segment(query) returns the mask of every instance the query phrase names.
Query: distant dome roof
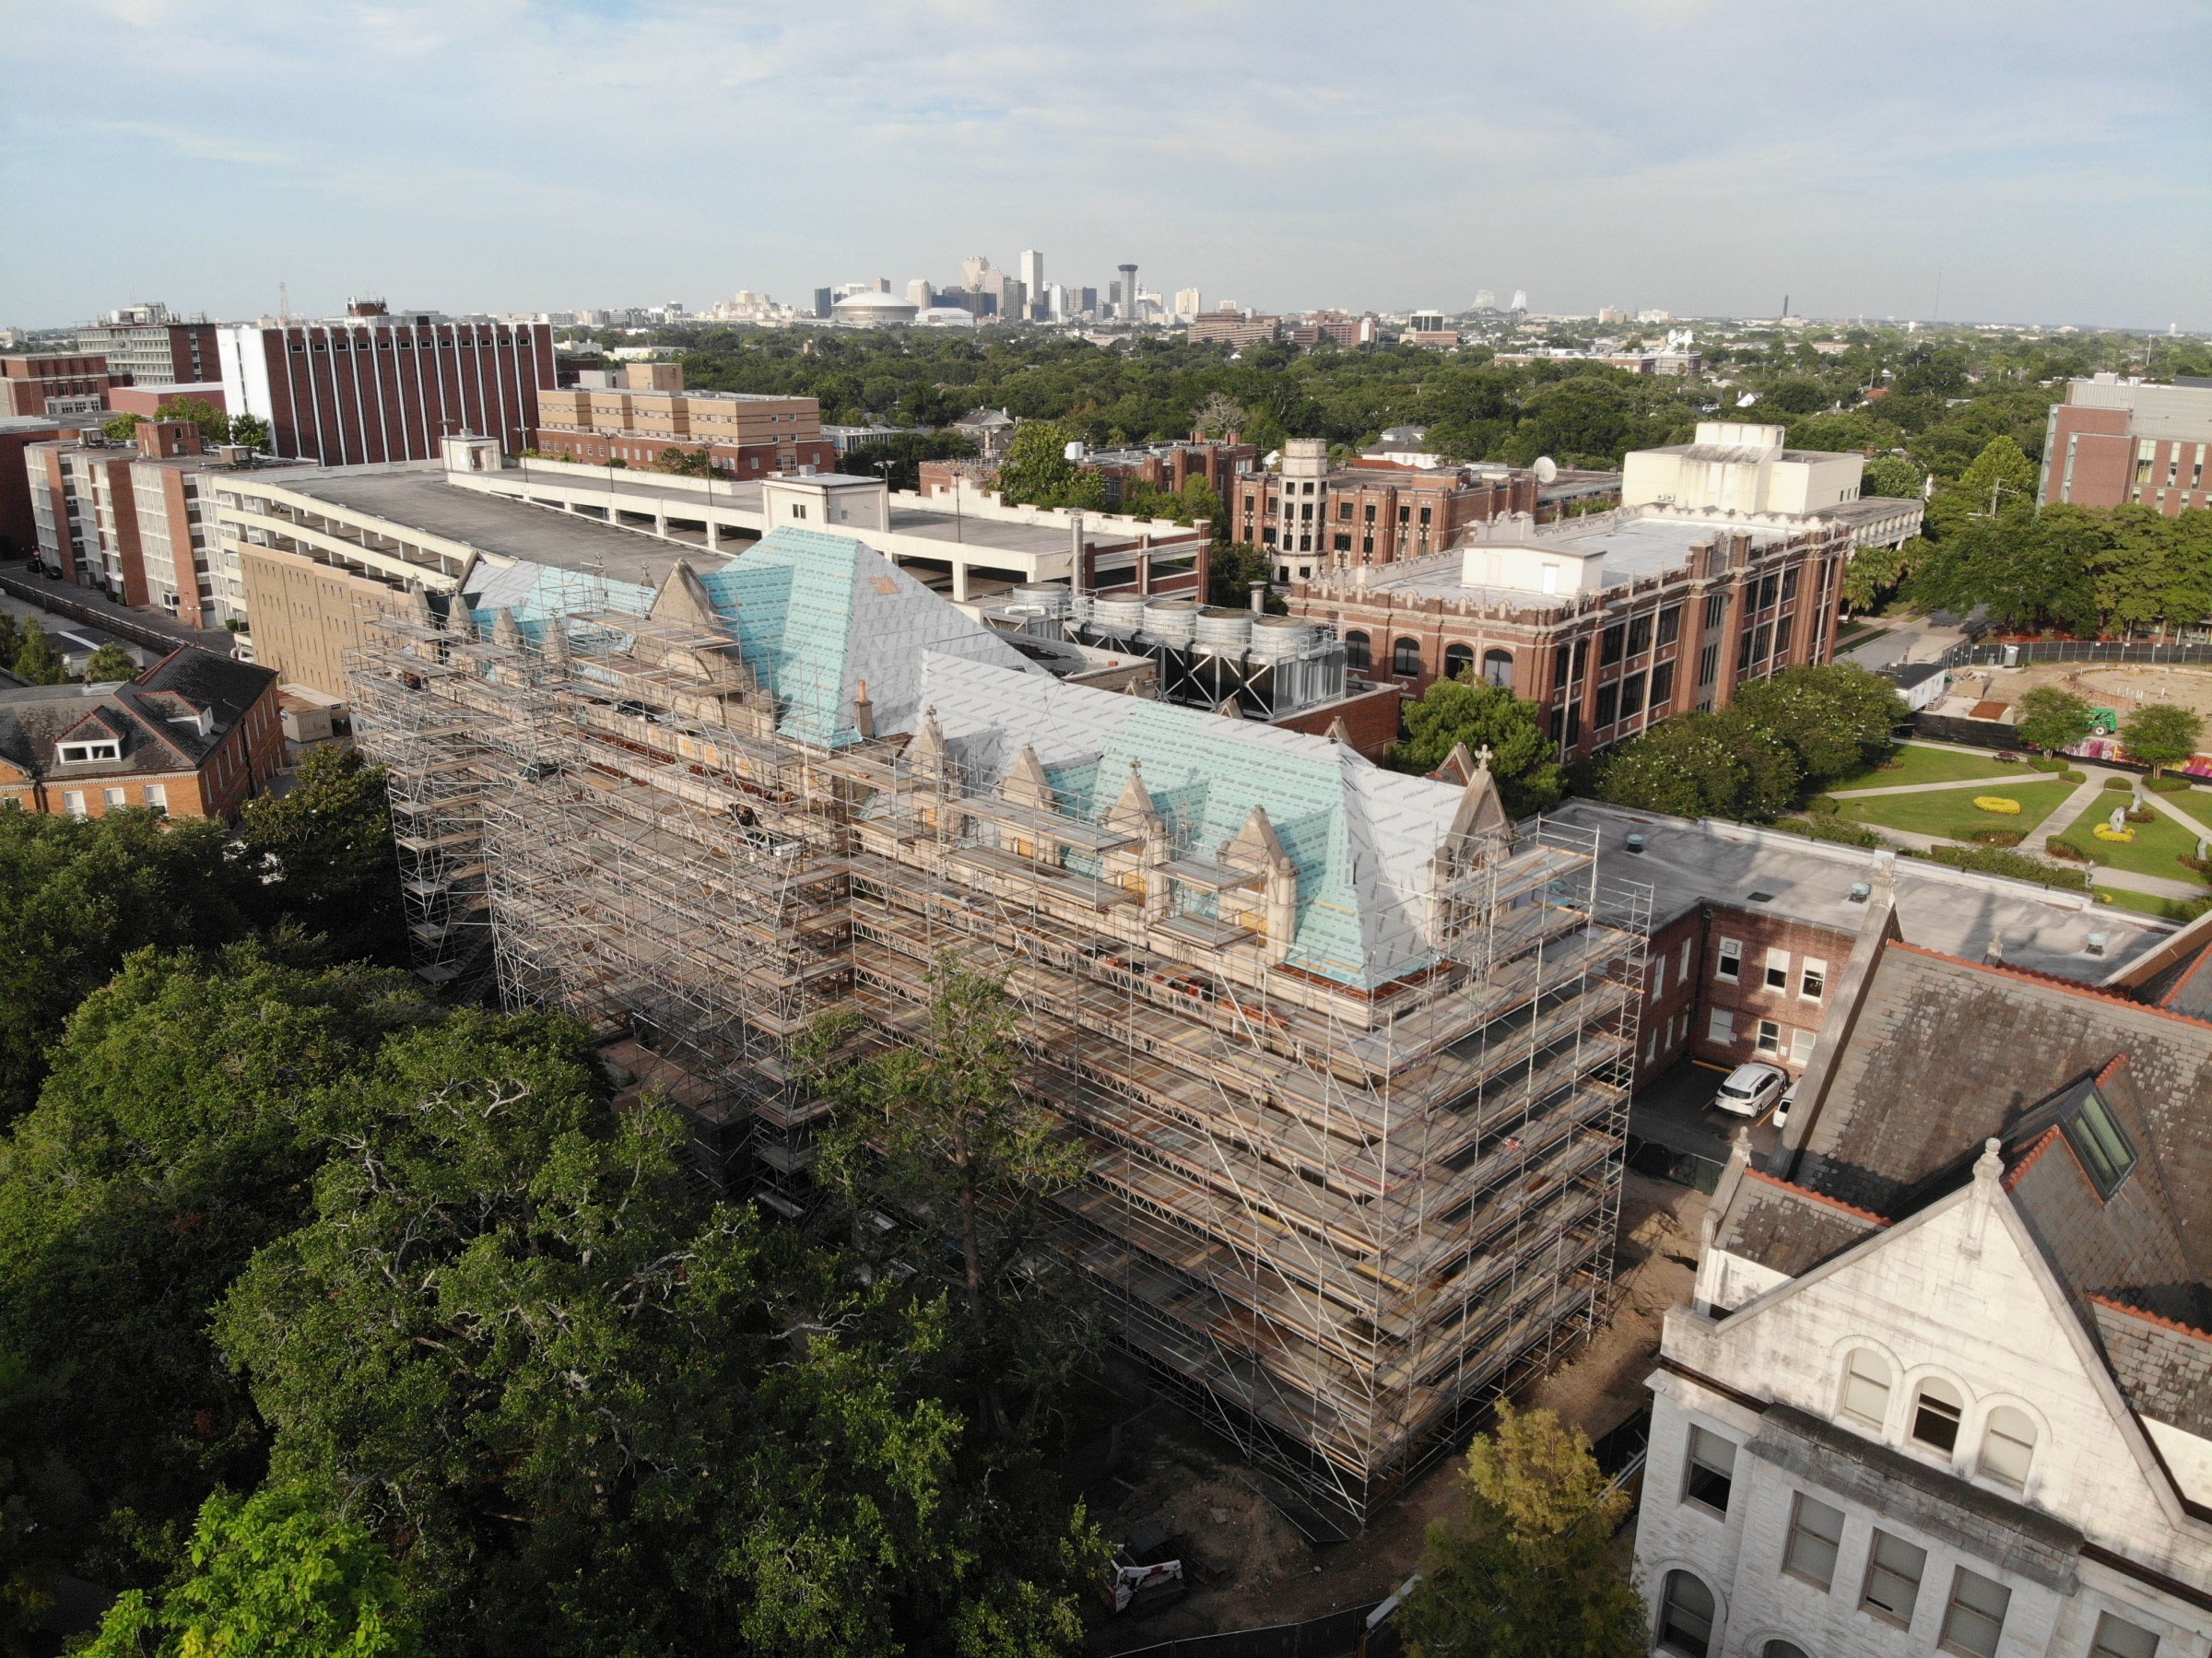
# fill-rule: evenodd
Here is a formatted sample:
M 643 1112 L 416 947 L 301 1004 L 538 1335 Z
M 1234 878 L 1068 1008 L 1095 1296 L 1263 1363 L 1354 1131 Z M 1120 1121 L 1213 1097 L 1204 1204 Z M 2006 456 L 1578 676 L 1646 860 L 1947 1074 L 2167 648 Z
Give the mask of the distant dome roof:
M 832 309 L 836 311 L 854 310 L 885 312 L 899 311 L 912 317 L 918 308 L 910 300 L 886 292 L 862 291 L 835 301 Z

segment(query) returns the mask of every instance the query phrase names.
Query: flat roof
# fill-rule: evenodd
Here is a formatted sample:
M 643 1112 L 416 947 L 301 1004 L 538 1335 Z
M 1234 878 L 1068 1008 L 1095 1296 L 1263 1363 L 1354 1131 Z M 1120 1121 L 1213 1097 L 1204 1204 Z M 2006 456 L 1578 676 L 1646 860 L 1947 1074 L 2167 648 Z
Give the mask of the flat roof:
M 1947 954 L 1981 961 L 1994 939 L 2006 965 L 2093 983 L 2172 931 L 2130 911 L 2096 905 L 2086 896 L 1865 849 L 1709 819 L 1690 820 L 1575 799 L 1547 815 L 1598 832 L 1600 876 L 1652 887 L 1653 930 L 1700 902 L 1723 903 L 1858 934 L 1872 907 L 1849 896 L 1853 882 L 1873 882 L 1885 862 L 1895 870 L 1896 911 L 1905 941 Z M 1625 837 L 1632 831 L 1644 835 L 1643 853 L 1628 852 Z M 2103 954 L 2089 953 L 2089 935 L 2103 935 Z
M 1401 566 L 1403 573 L 1370 582 L 1370 591 L 1392 591 L 1433 597 L 1511 604 L 1523 608 L 1555 609 L 1572 606 L 1583 596 L 1574 593 L 1545 594 L 1518 588 L 1495 588 L 1464 582 L 1464 553 L 1485 546 L 1559 551 L 1579 557 L 1600 556 L 1603 584 L 1608 588 L 1683 569 L 1693 546 L 1712 540 L 1717 531 L 1747 534 L 1756 551 L 1790 538 L 1792 528 L 1748 523 L 1722 515 L 1669 515 L 1662 517 L 1625 517 L 1608 513 L 1568 520 L 1510 538 L 1487 538 L 1482 531 L 1500 526 L 1491 519 L 1445 553 Z
M 715 556 L 595 520 L 449 485 L 442 462 L 403 465 L 324 469 L 277 477 L 276 487 L 386 522 L 403 539 L 409 531 L 432 535 L 505 559 L 533 562 L 657 586 L 682 558 L 719 568 Z

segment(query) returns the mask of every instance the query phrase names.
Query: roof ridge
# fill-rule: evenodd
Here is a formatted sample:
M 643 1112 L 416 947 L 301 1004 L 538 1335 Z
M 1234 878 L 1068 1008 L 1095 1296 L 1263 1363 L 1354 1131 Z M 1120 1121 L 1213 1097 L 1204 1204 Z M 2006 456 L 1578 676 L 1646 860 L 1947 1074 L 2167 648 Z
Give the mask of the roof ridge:
M 1888 949 L 1903 950 L 1969 970 L 2019 980 L 2205 1029 L 2212 1029 L 2212 1020 L 2200 1018 L 2157 1005 L 2139 1001 L 2055 975 L 2004 964 L 1979 962 L 1901 940 L 1888 941 Z
M 2205 1331 L 2099 1292 L 2087 1292 L 2086 1299 L 2212 1345 L 2212 1332 Z
M 2157 1005 L 2160 1009 L 2171 1011 L 2171 1004 L 2212 960 L 2212 944 L 2198 951 L 2193 961 L 2179 974 Z
M 1883 1228 L 1888 1228 L 1895 1224 L 1892 1220 L 1875 1212 L 1754 1168 L 1747 1167 L 1744 1171 L 1749 1177 L 1785 1190 L 1796 1195 L 1835 1207 Z
M 2060 1124 L 2053 1123 L 2032 1141 L 2024 1154 L 2003 1179 L 2003 1190 L 2012 1193 L 2061 1134 Z

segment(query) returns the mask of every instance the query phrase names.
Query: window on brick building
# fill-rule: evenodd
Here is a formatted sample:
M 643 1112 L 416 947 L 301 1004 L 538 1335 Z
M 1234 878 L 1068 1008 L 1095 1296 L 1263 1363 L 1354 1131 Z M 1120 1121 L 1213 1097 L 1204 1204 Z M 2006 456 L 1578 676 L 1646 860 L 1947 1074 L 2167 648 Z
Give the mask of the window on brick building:
M 1354 630 L 1346 633 L 1343 637 L 1346 653 L 1346 664 L 1347 670 L 1357 672 L 1366 671 L 1370 665 L 1370 637 L 1365 631 Z
M 1764 983 L 1767 989 L 1773 990 L 1787 990 L 1791 958 L 1788 952 L 1770 947 L 1765 956 Z
M 1474 654 L 1471 647 L 1463 643 L 1454 643 L 1447 646 L 1444 654 L 1444 675 L 1446 678 L 1456 679 L 1465 676 L 1471 680 Z
M 1431 523 L 1432 510 L 1430 506 L 1424 505 L 1419 510 L 1419 522 L 1421 525 L 1426 526 Z
M 1334 535 L 1333 540 L 1334 549 L 1340 552 L 1350 552 L 1352 536 L 1348 534 L 1340 532 Z
M 1743 945 L 1740 940 L 1724 937 L 1719 940 L 1715 971 L 1715 977 L 1732 982 L 1740 982 Z
M 1787 603 L 1794 599 L 1799 588 L 1800 571 L 1798 566 L 1793 565 L 1783 572 L 1779 597 L 1783 603 Z
M 1649 704 L 1654 722 L 1668 711 L 1671 703 L 1675 665 L 1672 662 L 1661 663 L 1653 669 L 1650 677 Z
M 1402 676 L 1418 676 L 1421 671 L 1421 649 L 1418 641 L 1409 637 L 1401 637 L 1394 642 L 1393 656 L 1393 673 Z
M 1652 614 L 1646 613 L 1631 618 L 1628 624 L 1626 653 L 1628 656 L 1632 657 L 1641 654 L 1651 647 L 1654 619 Z
M 1675 642 L 1679 635 L 1682 606 L 1677 605 L 1663 610 L 1657 617 L 1656 643 L 1662 646 Z
M 1708 632 L 1719 629 L 1725 616 L 1726 595 L 1721 593 L 1714 593 L 1708 597 L 1706 605 L 1704 629 Z
M 1717 642 L 1705 645 L 1700 652 L 1697 684 L 1701 690 L 1713 686 L 1717 681 L 1717 668 L 1720 648 Z
M 1825 1591 L 1832 1586 L 1845 1516 L 1839 1509 L 1802 1494 L 1795 1494 L 1783 1561 L 1783 1570 Z
M 1596 695 L 1593 718 L 1594 729 L 1602 730 L 1615 723 L 1618 714 L 1619 686 L 1616 685 L 1601 687 Z
M 1627 676 L 1620 683 L 1619 717 L 1625 720 L 1633 717 L 1641 712 L 1644 703 L 1646 678 L 1642 674 Z
M 1605 629 L 1601 639 L 1599 663 L 1600 668 L 1620 662 L 1624 653 L 1626 629 L 1619 624 Z
M 1513 657 L 1512 653 L 1502 649 L 1493 648 L 1485 652 L 1483 659 L 1483 677 L 1486 682 L 1495 686 L 1510 688 L 1512 679 Z
M 1819 1001 L 1824 995 L 1829 964 L 1820 958 L 1805 958 L 1801 965 L 1799 994 L 1804 1000 Z
M 1354 517 L 1354 503 L 1348 500 L 1340 503 L 1340 521 L 1350 522 Z
M 165 783 L 149 783 L 143 786 L 143 804 L 148 807 L 166 813 L 168 803 Z
M 1779 1055 L 1782 1050 L 1782 1029 L 1777 1021 L 1762 1019 L 1758 1024 L 1756 1050 L 1763 1054 Z
M 1366 523 L 1371 524 L 1375 523 L 1377 511 L 1376 506 L 1371 502 L 1366 504 L 1364 508 L 1363 519 Z
M 1729 1009 L 1711 1009 L 1709 1023 L 1709 1040 L 1717 1043 L 1728 1043 L 1734 1041 L 1733 1014 Z
M 1398 510 L 1397 522 L 1402 526 L 1409 525 L 1411 510 L 1409 506 L 1400 506 Z

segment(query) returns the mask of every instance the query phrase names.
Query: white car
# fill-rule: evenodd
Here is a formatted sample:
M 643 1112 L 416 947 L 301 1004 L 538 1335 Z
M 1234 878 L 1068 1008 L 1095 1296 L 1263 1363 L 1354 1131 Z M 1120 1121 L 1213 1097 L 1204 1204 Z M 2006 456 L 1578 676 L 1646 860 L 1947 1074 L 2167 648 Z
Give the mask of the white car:
M 1792 1080 L 1783 1092 L 1776 1106 L 1772 1119 L 1772 1125 L 1778 1133 L 1786 1129 L 1790 1114 L 1794 1105 L 1802 1078 Z
M 1756 1119 L 1778 1098 L 1789 1081 L 1788 1074 L 1779 1066 L 1753 1061 L 1738 1065 L 1723 1083 L 1712 1104 L 1718 1110 L 1734 1115 Z

